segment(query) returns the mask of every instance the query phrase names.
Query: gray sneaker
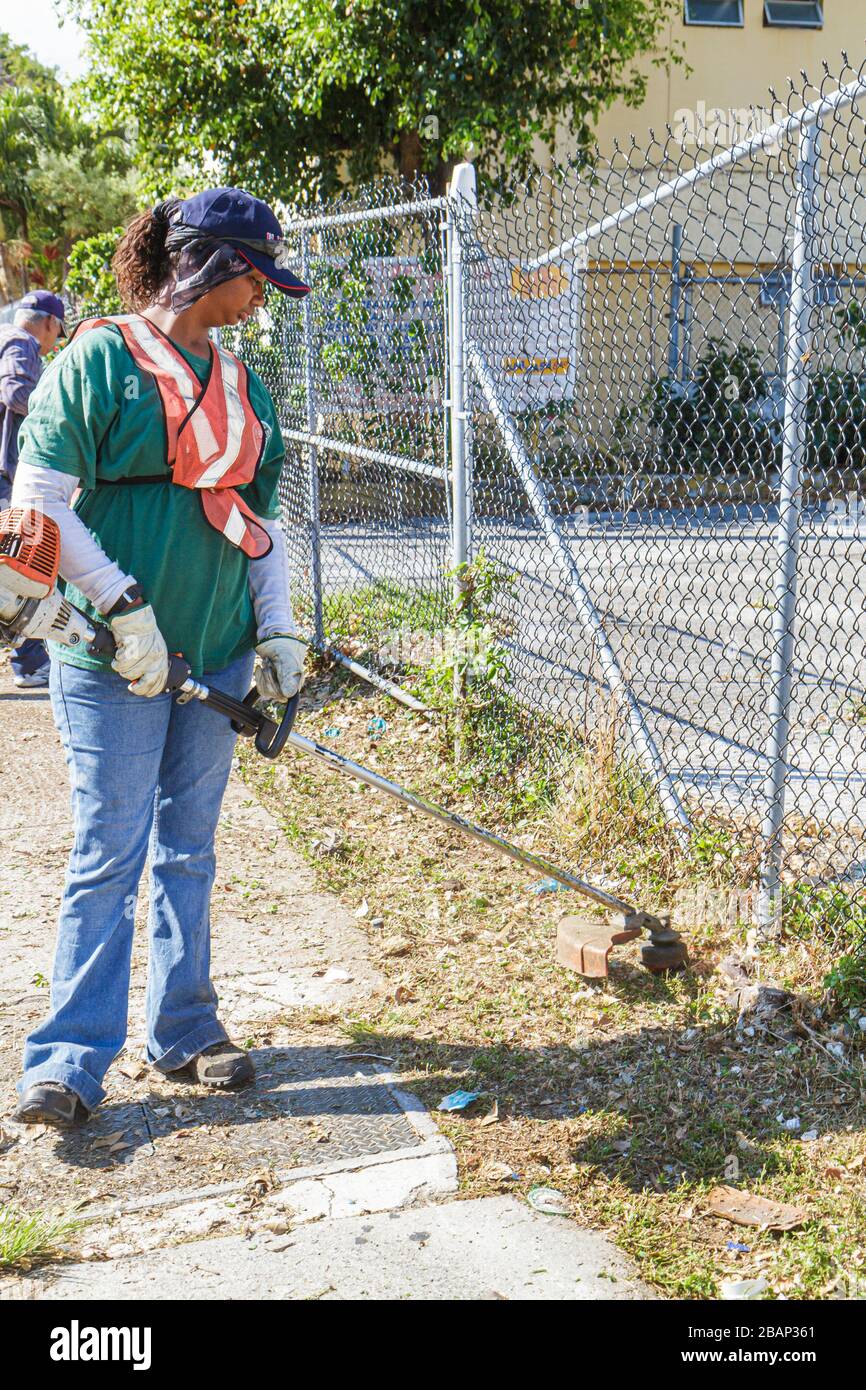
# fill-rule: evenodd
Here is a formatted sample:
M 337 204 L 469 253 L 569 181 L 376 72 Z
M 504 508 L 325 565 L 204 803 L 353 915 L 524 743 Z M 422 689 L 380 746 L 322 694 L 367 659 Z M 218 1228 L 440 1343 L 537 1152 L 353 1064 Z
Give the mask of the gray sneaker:
M 251 1084 L 255 1078 L 254 1067 L 247 1053 L 228 1040 L 210 1045 L 184 1066 L 166 1073 L 172 1079 L 192 1082 L 215 1089 L 235 1089 Z
M 12 1118 L 19 1123 L 32 1124 L 39 1123 L 66 1128 L 86 1122 L 91 1113 L 75 1092 L 61 1083 L 49 1082 L 34 1084 L 25 1091 Z

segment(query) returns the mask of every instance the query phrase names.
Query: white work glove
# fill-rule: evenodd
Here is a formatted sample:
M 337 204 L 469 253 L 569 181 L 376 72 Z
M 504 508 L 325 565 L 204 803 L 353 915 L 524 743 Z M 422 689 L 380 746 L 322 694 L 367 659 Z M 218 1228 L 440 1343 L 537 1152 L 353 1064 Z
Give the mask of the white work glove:
M 267 699 L 288 700 L 297 693 L 303 682 L 306 644 L 292 637 L 280 635 L 268 638 L 257 645 L 256 651 L 260 659 L 256 664 L 255 683 L 260 696 Z
M 153 608 L 148 603 L 119 615 L 110 620 L 111 629 L 117 643 L 117 652 L 110 665 L 118 674 L 131 683 L 128 687 L 132 694 L 148 697 L 156 696 L 164 690 L 169 671 L 169 659 L 165 641 L 156 624 Z

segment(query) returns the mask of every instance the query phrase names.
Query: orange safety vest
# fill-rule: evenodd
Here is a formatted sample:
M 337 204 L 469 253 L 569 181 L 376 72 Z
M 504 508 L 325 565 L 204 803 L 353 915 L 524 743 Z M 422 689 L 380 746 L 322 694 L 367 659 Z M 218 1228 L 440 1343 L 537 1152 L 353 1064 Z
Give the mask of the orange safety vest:
M 106 324 L 117 326 L 136 365 L 154 379 L 162 402 L 166 425 L 166 459 L 172 483 L 199 490 L 204 517 L 226 540 L 254 559 L 269 554 L 273 543 L 262 523 L 234 489 L 252 480 L 263 452 L 265 433 L 249 399 L 247 368 L 234 354 L 211 343 L 211 369 L 203 385 L 177 348 L 164 333 L 138 313 L 82 320 L 72 337 Z

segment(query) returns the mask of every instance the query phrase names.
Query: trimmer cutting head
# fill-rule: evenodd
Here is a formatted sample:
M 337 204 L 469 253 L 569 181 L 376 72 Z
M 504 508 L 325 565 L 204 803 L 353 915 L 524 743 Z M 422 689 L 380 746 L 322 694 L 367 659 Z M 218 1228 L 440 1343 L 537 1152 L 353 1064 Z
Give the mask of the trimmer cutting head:
M 46 598 L 54 588 L 58 573 L 60 557 L 60 531 L 55 521 L 32 508 L 12 508 L 0 513 L 0 589 L 22 598 Z
M 560 963 L 582 975 L 593 978 L 606 978 L 609 973 L 610 953 L 614 947 L 640 937 L 646 931 L 650 940 L 640 947 L 643 967 L 653 974 L 671 974 L 685 970 L 688 964 L 687 947 L 679 934 L 671 927 L 669 917 L 637 911 L 624 915 L 622 924 L 613 924 L 576 916 L 567 916 L 559 922 L 557 934 L 557 953 Z

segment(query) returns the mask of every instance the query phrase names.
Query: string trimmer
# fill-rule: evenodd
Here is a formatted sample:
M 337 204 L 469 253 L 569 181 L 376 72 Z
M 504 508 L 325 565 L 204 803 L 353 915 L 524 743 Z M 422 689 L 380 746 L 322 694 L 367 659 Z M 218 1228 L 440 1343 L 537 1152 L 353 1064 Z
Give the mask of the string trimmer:
M 687 962 L 686 946 L 666 915 L 652 914 L 566 872 L 537 855 L 516 846 L 348 758 L 293 731 L 299 695 L 288 701 L 279 725 L 256 707 L 258 693 L 254 686 L 242 702 L 192 676 L 190 667 L 179 654 L 171 658 L 165 690 L 174 693 L 181 703 L 195 698 L 228 718 L 241 737 L 254 737 L 257 751 L 265 757 L 275 759 L 287 743 L 332 768 L 378 790 L 521 863 L 623 918 L 621 924 L 615 925 L 569 916 L 560 921 L 557 940 L 559 961 L 582 974 L 595 977 L 607 976 L 611 948 L 647 933 L 650 940 L 641 947 L 643 963 L 653 974 L 683 969 Z M 0 513 L 0 639 L 13 644 L 27 638 L 48 639 L 71 648 L 80 646 L 90 654 L 114 656 L 115 641 L 109 627 L 92 621 L 56 590 L 60 556 L 60 533 L 55 521 L 34 510 L 13 509 Z

